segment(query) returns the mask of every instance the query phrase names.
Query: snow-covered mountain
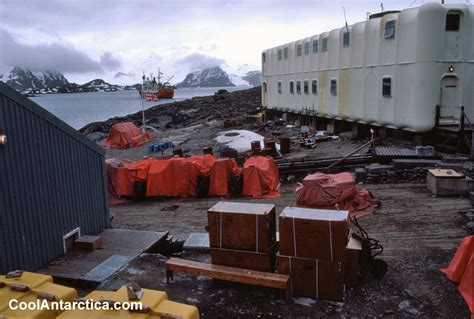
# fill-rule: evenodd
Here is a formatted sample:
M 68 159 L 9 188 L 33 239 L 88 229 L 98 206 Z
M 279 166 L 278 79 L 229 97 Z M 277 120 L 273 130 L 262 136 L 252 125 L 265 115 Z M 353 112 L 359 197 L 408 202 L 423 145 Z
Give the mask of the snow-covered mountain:
M 232 81 L 235 85 L 239 86 L 243 85 L 252 87 L 261 85 L 261 72 L 258 66 L 248 64 L 244 64 L 236 67 L 232 69 L 231 68 L 225 69 L 229 75 Z
M 40 90 L 46 90 L 52 88 L 61 87 L 68 84 L 68 80 L 64 76 L 64 75 L 58 72 L 46 71 L 35 71 L 35 72 L 15 66 L 11 70 L 8 75 L 9 76 L 4 76 L 6 83 L 18 91 L 23 92 L 33 91 Z
M 200 87 L 228 87 L 235 86 L 228 74 L 221 69 L 221 68 L 217 66 L 215 67 L 209 68 L 199 71 L 195 71 L 188 74 L 184 80 L 176 85 L 178 87 L 187 87 L 191 88 Z
M 260 86 L 262 82 L 262 75 L 261 71 L 250 71 L 245 74 L 247 75 L 242 76 L 242 79 L 248 82 L 250 86 Z

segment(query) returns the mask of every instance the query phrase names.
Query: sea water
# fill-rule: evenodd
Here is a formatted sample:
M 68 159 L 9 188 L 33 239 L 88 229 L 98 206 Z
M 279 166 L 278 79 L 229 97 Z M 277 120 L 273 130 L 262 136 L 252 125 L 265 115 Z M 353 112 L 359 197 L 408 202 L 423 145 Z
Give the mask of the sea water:
M 205 96 L 212 95 L 221 88 L 180 88 L 175 90 L 175 94 L 173 99 L 165 99 L 154 102 L 143 100 L 139 97 L 138 91 L 134 90 L 127 91 L 105 92 L 72 93 L 58 94 L 44 94 L 29 98 L 33 101 L 49 111 L 73 127 L 79 129 L 92 122 L 103 121 L 116 116 L 121 116 L 137 112 L 142 109 L 142 102 L 145 109 L 156 105 L 180 101 L 197 96 Z M 238 86 L 222 88 L 229 91 L 233 91 L 247 89 L 247 86 Z

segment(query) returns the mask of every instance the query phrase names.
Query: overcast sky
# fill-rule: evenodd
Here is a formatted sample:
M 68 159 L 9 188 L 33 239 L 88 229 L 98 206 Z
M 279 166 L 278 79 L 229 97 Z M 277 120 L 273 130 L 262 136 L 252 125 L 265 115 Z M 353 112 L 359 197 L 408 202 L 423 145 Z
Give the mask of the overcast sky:
M 249 69 L 259 69 L 261 50 L 339 27 L 344 25 L 343 5 L 350 24 L 365 20 L 367 12 L 380 12 L 380 1 L 300 0 L 137 0 L 131 1 L 119 0 L 0 0 L 0 66 L 18 65 L 41 70 L 56 70 L 64 73 L 69 80 L 81 83 L 96 77 L 111 79 L 118 72 L 141 74 L 143 68 L 160 68 L 169 76 L 176 74 L 175 80 L 181 80 L 187 72 L 211 66 L 219 65 L 230 71 L 236 70 L 240 65 L 249 64 Z M 397 10 L 422 4 L 424 0 L 408 0 L 404 1 L 383 1 L 384 10 Z

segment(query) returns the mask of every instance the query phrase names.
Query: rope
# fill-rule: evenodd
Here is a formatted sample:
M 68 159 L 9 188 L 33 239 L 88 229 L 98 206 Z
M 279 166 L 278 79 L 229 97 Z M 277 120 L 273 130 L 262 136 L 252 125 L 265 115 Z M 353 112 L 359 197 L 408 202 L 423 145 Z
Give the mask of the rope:
M 359 223 L 356 217 L 352 218 L 350 218 L 351 223 L 355 225 L 359 230 L 363 237 L 369 241 L 369 248 L 371 252 L 373 258 L 383 253 L 384 247 L 378 242 L 380 241 L 370 237 L 369 237 L 368 233 L 362 227 Z

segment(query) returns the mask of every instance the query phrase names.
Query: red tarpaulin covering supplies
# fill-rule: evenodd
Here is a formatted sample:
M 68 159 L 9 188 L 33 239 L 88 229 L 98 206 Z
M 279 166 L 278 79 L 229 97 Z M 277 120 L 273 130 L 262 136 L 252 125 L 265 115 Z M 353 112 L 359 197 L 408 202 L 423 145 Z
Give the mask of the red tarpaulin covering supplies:
M 243 188 L 242 195 L 247 196 L 251 196 L 255 198 L 275 198 L 280 196 L 279 189 L 280 184 L 279 181 L 279 171 L 272 157 L 255 156 L 250 158 L 244 163 L 243 172 Z
M 106 161 L 108 178 L 108 184 L 109 194 L 117 198 L 123 196 L 133 196 L 134 185 L 136 181 L 146 181 L 148 176 L 148 171 L 149 167 L 154 160 L 151 158 L 141 160 L 134 162 L 114 158 Z M 114 204 L 113 200 L 110 204 Z
M 468 305 L 471 314 L 474 314 L 474 239 L 474 235 L 472 235 L 464 238 L 455 255 L 447 268 L 440 270 L 446 274 L 448 278 L 454 282 L 459 283 L 459 290 Z
M 166 160 L 155 160 L 150 167 L 147 185 L 147 196 L 195 196 L 196 192 L 197 176 L 200 174 L 208 174 L 215 160 L 214 156 L 208 155 L 203 156 L 195 156 L 187 158 L 178 158 L 178 157 Z
M 210 170 L 210 183 L 208 195 L 213 196 L 230 196 L 229 187 L 229 180 L 233 174 L 237 174 L 239 169 L 234 159 L 227 158 L 218 158 Z
M 348 210 L 351 217 L 358 218 L 374 212 L 378 208 L 379 204 L 366 189 L 357 189 L 355 180 L 350 173 L 329 174 L 319 173 L 315 173 L 305 177 L 301 186 L 296 189 L 296 202 L 298 206 L 315 208 Z
M 143 144 L 151 139 L 150 133 L 143 133 L 131 122 L 125 122 L 113 125 L 110 130 L 107 140 L 102 144 L 104 147 L 119 148 L 129 148 L 138 146 Z
M 120 188 L 123 183 L 118 179 L 124 175 L 120 171 L 124 170 L 124 166 L 131 162 L 127 160 L 116 159 L 118 158 L 113 158 L 106 160 L 107 173 L 108 191 L 108 200 L 110 205 L 115 205 L 119 204 L 123 202 L 120 198 L 119 192 L 121 192 Z
M 272 158 L 258 157 L 249 158 L 244 165 L 244 169 L 240 169 L 234 159 L 224 158 L 217 159 L 210 155 L 183 158 L 177 157 L 164 160 L 149 158 L 134 162 L 112 159 L 107 161 L 107 167 L 109 183 L 109 192 L 113 198 L 117 199 L 122 196 L 129 197 L 133 195 L 135 182 L 140 181 L 145 181 L 147 186 L 146 196 L 163 196 L 176 197 L 197 195 L 197 182 L 199 174 L 208 176 L 209 180 L 208 196 L 230 196 L 229 183 L 232 176 L 239 175 L 242 171 L 244 187 L 242 194 L 259 198 L 270 198 L 279 196 L 279 177 L 278 170 Z

